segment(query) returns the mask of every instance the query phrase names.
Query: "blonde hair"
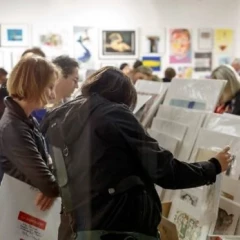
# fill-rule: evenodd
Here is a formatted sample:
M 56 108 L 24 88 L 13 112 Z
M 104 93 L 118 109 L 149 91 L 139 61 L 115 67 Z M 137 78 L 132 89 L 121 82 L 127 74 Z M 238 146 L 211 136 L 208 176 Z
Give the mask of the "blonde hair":
M 227 80 L 227 83 L 224 91 L 228 94 L 229 98 L 230 99 L 234 97 L 236 93 L 240 90 L 240 83 L 238 75 L 234 69 L 229 65 L 222 65 L 218 67 L 212 72 L 211 77 L 213 79 L 223 80 Z
M 35 101 L 39 101 L 45 105 L 48 101 L 46 94 L 46 90 L 47 86 L 54 82 L 59 76 L 59 72 L 57 68 L 54 64 L 47 60 L 42 57 L 34 55 L 30 55 L 28 56 L 24 56 L 17 64 L 13 69 L 7 82 L 7 89 L 11 97 L 16 98 L 20 100 Z

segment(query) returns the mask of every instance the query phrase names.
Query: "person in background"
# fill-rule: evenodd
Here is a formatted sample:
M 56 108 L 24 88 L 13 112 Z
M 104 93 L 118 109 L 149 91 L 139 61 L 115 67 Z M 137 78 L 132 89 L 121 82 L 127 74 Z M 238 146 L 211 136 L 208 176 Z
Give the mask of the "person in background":
M 136 60 L 133 65 L 133 69 L 137 69 L 138 67 L 143 66 L 143 62 L 139 60 Z
M 176 76 L 176 72 L 174 68 L 169 67 L 169 68 L 166 69 L 164 75 L 163 82 L 171 82 L 174 77 Z
M 238 74 L 240 75 L 240 58 L 236 58 L 236 60 L 235 58 L 231 65 Z
M 60 78 L 56 81 L 55 88 L 56 97 L 48 105 L 45 109 L 39 109 L 33 112 L 32 114 L 37 120 L 40 123 L 44 117 L 47 111 L 47 110 L 52 109 L 58 106 L 63 103 L 66 99 L 70 97 L 74 90 L 78 88 L 79 75 L 78 70 L 79 72 L 79 65 L 77 61 L 73 58 L 70 57 L 66 55 L 61 55 L 53 60 L 53 63 L 58 67 L 61 72 Z
M 229 65 L 223 65 L 218 67 L 213 71 L 211 75 L 211 79 L 226 80 L 227 80 L 227 83 L 222 95 L 219 101 L 218 107 L 215 109 L 216 113 L 223 113 L 225 112 L 237 115 L 240 115 L 240 84 L 238 75 L 236 71 Z
M 7 89 L 10 95 L 4 100 L 6 107 L 0 123 L 0 161 L 3 172 L 11 176 L 36 188 L 41 192 L 37 194 L 36 200 L 36 204 L 41 210 L 45 210 L 51 207 L 52 203 L 59 194 L 59 188 L 55 178 L 51 170 L 51 163 L 49 155 L 46 149 L 45 141 L 34 119 L 31 115 L 33 110 L 44 107 L 47 103 L 48 99 L 54 96 L 54 86 L 55 82 L 58 77 L 58 71 L 54 65 L 43 58 L 33 55 L 21 59 L 13 69 L 7 82 Z
M 0 120 L 2 116 L 5 108 L 4 101 L 3 101 L 6 96 L 8 96 L 8 93 L 6 88 L 7 78 L 8 73 L 4 68 L 0 68 L 0 86 L 1 84 L 0 89 Z
M 62 103 L 68 98 L 69 98 L 74 91 L 74 90 L 78 88 L 79 76 L 79 64 L 75 59 L 70 57 L 66 55 L 61 55 L 53 60 L 53 63 L 60 69 L 62 74 L 60 78 L 57 82 L 56 85 L 55 92 L 56 90 L 56 98 L 54 104 L 54 105 L 58 105 Z
M 152 73 L 152 69 L 148 67 L 142 66 L 141 66 L 137 68 L 132 70 L 133 71 L 129 72 L 128 77 L 132 80 L 134 84 L 138 81 L 136 80 L 152 80 L 153 75 Z
M 63 147 L 68 153 L 68 157 L 64 158 L 69 181 L 65 187 L 69 187 L 69 201 L 72 208 L 65 212 L 74 224 L 73 229 L 77 235 L 77 239 L 142 239 L 151 240 L 158 239 L 158 232 L 157 228 L 161 219 L 161 204 L 155 188 L 154 183 L 166 189 L 176 189 L 191 188 L 213 184 L 216 180 L 216 176 L 227 169 L 231 161 L 231 157 L 228 146 L 209 161 L 194 163 L 189 163 L 178 161 L 171 152 L 160 147 L 157 141 L 149 136 L 134 116 L 132 112 L 136 104 L 137 98 L 136 90 L 131 80 L 118 69 L 106 66 L 90 76 L 82 85 L 82 95 L 49 113 L 44 120 L 41 130 L 49 136 L 52 145 L 59 146 L 59 138 L 68 145 Z M 55 123 L 61 114 L 66 115 L 59 125 Z M 69 229 L 69 223 L 61 227 Z M 61 239 L 71 239 L 66 237 Z M 66 197 L 63 202 L 67 201 Z
M 120 69 L 124 74 L 128 75 L 131 70 L 131 69 L 129 65 L 130 64 L 124 63 L 123 63 L 120 65 Z
M 32 47 L 34 48 L 30 48 L 26 50 L 23 52 L 21 57 L 24 57 L 28 55 L 28 54 L 32 54 L 43 57 L 44 58 L 46 58 L 46 56 L 44 52 L 38 47 Z

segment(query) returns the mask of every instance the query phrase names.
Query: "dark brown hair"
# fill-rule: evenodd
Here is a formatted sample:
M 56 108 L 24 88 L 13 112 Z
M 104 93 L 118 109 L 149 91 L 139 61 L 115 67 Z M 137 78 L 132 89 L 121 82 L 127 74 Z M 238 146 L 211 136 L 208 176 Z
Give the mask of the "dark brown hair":
M 176 75 L 176 73 L 175 69 L 174 69 L 170 67 L 166 69 L 165 72 L 165 78 L 172 80 Z
M 79 68 L 79 63 L 76 61 L 77 60 L 66 55 L 61 55 L 54 59 L 53 62 L 60 70 L 61 68 L 62 73 L 64 78 L 66 78 L 71 74 L 72 74 L 75 68 Z
M 44 52 L 39 48 L 37 47 L 32 47 L 34 48 L 27 49 L 27 50 L 23 52 L 22 57 L 23 57 L 29 53 L 31 53 L 38 56 L 45 58 L 46 56 Z
M 82 95 L 86 97 L 96 93 L 110 101 L 118 103 L 128 105 L 132 110 L 136 106 L 137 96 L 136 90 L 132 82 L 129 77 L 128 77 L 116 68 L 112 67 L 104 67 L 93 74 L 83 83 L 82 88 Z
M 0 68 L 0 76 L 6 76 L 8 73 L 4 68 Z

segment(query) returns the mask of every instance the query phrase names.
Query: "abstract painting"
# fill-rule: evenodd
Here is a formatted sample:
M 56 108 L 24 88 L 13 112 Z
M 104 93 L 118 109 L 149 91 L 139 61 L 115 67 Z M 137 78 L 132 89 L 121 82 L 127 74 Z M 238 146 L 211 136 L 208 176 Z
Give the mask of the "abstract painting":
M 170 30 L 170 63 L 172 64 L 191 63 L 192 61 L 192 43 L 191 34 L 190 30 L 186 29 L 174 29 Z
M 159 56 L 143 56 L 142 58 L 143 66 L 149 67 L 150 68 L 154 71 L 158 71 L 157 72 L 161 71 L 161 57 Z
M 1 46 L 6 47 L 28 47 L 29 45 L 29 30 L 27 25 L 22 25 L 8 24 L 6 24 L 1 25 Z
M 100 49 L 100 58 L 135 58 L 138 56 L 137 49 L 137 36 L 136 30 L 101 30 Z

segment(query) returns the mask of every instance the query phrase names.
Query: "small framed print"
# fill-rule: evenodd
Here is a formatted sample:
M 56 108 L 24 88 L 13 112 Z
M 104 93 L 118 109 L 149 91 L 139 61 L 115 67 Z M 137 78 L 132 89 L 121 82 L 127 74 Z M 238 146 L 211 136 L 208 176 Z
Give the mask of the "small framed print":
M 28 25 L 20 24 L 2 24 L 1 27 L 1 46 L 4 47 L 28 47 L 29 45 L 29 29 Z
M 137 34 L 137 30 L 101 30 L 100 35 L 100 48 L 99 46 L 100 51 L 99 54 L 101 59 L 134 59 L 138 57 L 138 53 Z
M 198 32 L 198 40 L 199 50 L 211 51 L 213 48 L 213 30 L 211 29 L 199 29 Z

